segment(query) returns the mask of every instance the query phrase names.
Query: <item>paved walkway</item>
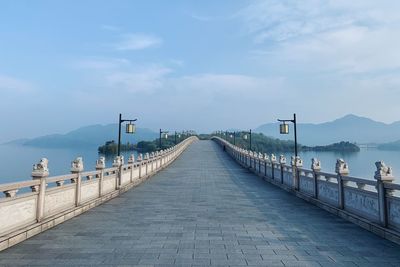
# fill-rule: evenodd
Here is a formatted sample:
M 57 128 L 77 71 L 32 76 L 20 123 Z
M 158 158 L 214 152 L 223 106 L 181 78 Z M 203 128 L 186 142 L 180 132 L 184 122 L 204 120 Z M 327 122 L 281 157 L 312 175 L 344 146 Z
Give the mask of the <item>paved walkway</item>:
M 86 213 L 5 251 L 0 253 L 0 266 L 35 265 L 63 265 L 156 266 L 160 265 L 202 266 L 206 265 L 223 266 L 372 266 L 400 266 L 400 246 L 380 238 L 356 226 L 303 201 L 265 182 L 240 167 L 227 156 L 216 144 L 210 141 L 198 141 L 191 146 L 176 162 L 140 186 Z

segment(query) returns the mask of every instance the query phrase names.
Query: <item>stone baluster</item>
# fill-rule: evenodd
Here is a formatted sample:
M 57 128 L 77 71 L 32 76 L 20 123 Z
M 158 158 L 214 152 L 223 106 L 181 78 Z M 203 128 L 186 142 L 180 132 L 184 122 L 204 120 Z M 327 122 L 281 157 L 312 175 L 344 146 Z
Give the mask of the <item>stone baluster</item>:
M 267 162 L 269 161 L 269 157 L 267 153 L 264 153 L 264 176 L 267 177 Z
M 387 195 L 392 195 L 393 193 L 392 191 L 385 188 L 385 184 L 394 182 L 394 178 L 391 167 L 385 165 L 384 161 L 379 161 L 375 163 L 377 169 L 375 173 L 374 178 L 377 182 L 376 188 L 378 192 L 379 213 L 380 215 L 380 222 L 382 226 L 387 227 L 388 225 L 388 214 Z
M 97 160 L 96 161 L 96 170 L 100 171 L 99 176 L 99 196 L 102 196 L 103 194 L 103 185 L 104 177 L 105 161 L 105 157 L 101 157 Z
M 342 159 L 337 159 L 337 161 L 335 167 L 335 171 L 337 175 L 338 189 L 338 207 L 343 210 L 345 202 L 344 195 L 344 186 L 346 186 L 348 182 L 347 181 L 343 181 L 343 176 L 347 176 L 349 175 L 349 171 L 348 164 Z
M 260 151 L 258 154 L 259 167 L 258 165 L 258 172 L 261 173 L 261 165 L 262 163 L 263 155 Z
M 121 154 L 121 156 L 116 156 L 114 159 L 112 166 L 117 168 L 116 184 L 116 188 L 117 190 L 121 188 L 122 184 L 122 169 L 124 162 L 124 158 Z
M 163 153 L 164 155 L 164 150 L 160 150 L 160 166 L 161 168 L 164 164 L 164 156 Z
M 303 162 L 299 156 L 295 157 L 293 155 L 291 159 L 292 173 L 292 179 L 293 184 L 292 184 L 295 190 L 299 190 L 300 188 L 300 181 L 299 172 L 298 168 L 300 168 L 303 166 Z
M 83 160 L 82 157 L 77 157 L 76 159 L 71 162 L 71 172 L 72 174 L 76 174 L 76 177 L 71 179 L 71 183 L 75 183 L 76 185 L 75 204 L 77 206 L 79 206 L 81 201 L 81 183 L 82 181 L 81 176 L 81 172 L 83 172 L 84 168 Z
M 273 154 L 272 153 L 270 158 L 271 164 L 271 176 L 272 176 L 271 178 L 275 180 L 275 165 L 277 161 L 276 156 Z
M 312 158 L 311 168 L 313 172 L 313 182 L 314 188 L 313 192 L 314 194 L 314 198 L 318 199 L 318 174 L 321 170 L 321 162 L 316 158 Z
M 39 193 L 38 197 L 36 214 L 36 218 L 37 222 L 39 222 L 43 219 L 44 215 L 45 197 L 46 185 L 46 179 L 49 175 L 48 162 L 47 158 L 42 158 L 38 164 L 33 165 L 33 169 L 31 175 L 33 180 L 40 180 L 40 185 L 31 187 L 31 188 L 33 192 L 37 192 Z
M 284 182 L 283 180 L 284 174 L 284 167 L 286 163 L 286 157 L 285 159 L 284 155 L 280 155 L 279 159 L 280 169 L 281 184 L 285 183 Z
M 139 180 L 142 176 L 142 165 L 143 157 L 142 153 L 139 153 L 137 158 L 137 162 L 139 162 Z
M 145 163 L 145 172 L 147 176 L 148 174 L 148 165 L 150 156 L 149 153 L 145 153 L 144 157 Z
M 131 154 L 129 158 L 128 159 L 128 163 L 130 166 L 130 181 L 132 184 L 133 180 L 133 175 L 134 165 L 135 159 L 134 154 Z

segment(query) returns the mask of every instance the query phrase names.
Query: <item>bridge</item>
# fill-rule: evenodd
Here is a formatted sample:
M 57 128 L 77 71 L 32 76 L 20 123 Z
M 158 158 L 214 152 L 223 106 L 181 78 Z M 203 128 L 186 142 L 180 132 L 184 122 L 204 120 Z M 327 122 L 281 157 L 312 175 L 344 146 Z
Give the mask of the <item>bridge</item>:
M 300 158 L 294 158 L 289 166 L 283 157 L 277 160 L 274 155 L 266 155 L 238 148 L 217 137 L 212 141 L 200 141 L 194 136 L 170 149 L 132 159 L 125 165 L 122 158 L 117 158 L 112 168 L 105 169 L 104 162 L 99 159 L 97 171 L 84 172 L 81 159 L 74 160 L 70 176 L 47 177 L 46 160 L 35 166 L 32 181 L 0 186 L 6 197 L 0 200 L 0 250 L 0 266 L 42 265 L 157 266 L 383 266 L 400 266 L 399 198 L 392 192 L 400 189 L 398 185 L 391 183 L 391 170 L 383 165 L 379 165 L 375 181 L 347 176 L 345 162 L 338 161 L 337 174 L 321 173 L 319 162 L 314 160 L 312 170 L 304 169 Z M 23 187 L 32 188 L 31 192 L 18 193 Z

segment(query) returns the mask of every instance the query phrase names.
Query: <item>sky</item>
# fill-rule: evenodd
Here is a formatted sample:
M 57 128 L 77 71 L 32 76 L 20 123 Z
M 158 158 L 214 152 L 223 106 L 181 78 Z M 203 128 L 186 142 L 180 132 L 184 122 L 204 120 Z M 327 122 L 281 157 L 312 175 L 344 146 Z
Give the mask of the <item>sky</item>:
M 400 108 L 400 0 L 306 0 L 300 1 L 278 0 L 251 1 L 241 0 L 218 1 L 208 0 L 197 1 L 129 0 L 42 1 L 0 0 L 0 142 L 18 138 L 31 137 L 54 133 L 64 133 L 84 125 L 116 123 L 120 112 L 127 118 L 138 118 L 137 127 L 174 130 L 191 129 L 201 132 L 230 128 L 254 128 L 262 124 L 296 113 L 299 122 L 324 122 L 352 113 L 388 123 L 399 120 Z

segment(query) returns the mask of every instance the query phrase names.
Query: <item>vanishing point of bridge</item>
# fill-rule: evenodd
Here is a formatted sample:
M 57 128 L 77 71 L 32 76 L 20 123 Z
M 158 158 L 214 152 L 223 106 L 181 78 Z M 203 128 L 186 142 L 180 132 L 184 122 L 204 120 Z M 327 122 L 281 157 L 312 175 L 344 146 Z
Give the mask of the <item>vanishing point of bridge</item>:
M 238 164 L 214 141 L 194 141 L 172 164 L 139 186 L 44 232 L 0 252 L 0 266 L 36 265 L 40 266 L 47 265 L 139 266 L 269 266 L 400 266 L 400 246 L 301 199 L 260 178 Z

